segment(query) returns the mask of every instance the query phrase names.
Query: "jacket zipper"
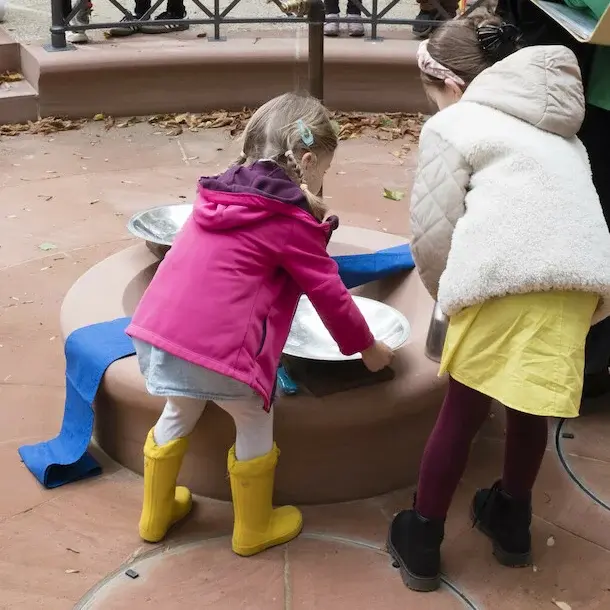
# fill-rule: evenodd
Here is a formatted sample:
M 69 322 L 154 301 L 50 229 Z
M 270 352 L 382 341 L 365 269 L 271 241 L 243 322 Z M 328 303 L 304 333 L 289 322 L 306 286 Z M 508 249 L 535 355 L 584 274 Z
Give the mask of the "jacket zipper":
M 255 357 L 258 357 L 261 353 L 263 349 L 266 338 L 267 330 L 267 318 L 265 318 L 263 322 L 262 335 L 260 345 L 257 352 L 256 353 Z

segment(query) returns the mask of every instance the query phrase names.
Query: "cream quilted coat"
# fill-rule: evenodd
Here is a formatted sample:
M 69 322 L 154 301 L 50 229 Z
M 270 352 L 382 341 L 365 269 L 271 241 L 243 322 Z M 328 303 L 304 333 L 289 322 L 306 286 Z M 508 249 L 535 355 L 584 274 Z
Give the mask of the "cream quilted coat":
M 503 295 L 555 290 L 577 290 L 596 293 L 602 297 L 594 322 L 610 315 L 610 236 L 593 183 L 586 151 L 576 136 L 584 116 L 584 96 L 578 65 L 571 50 L 558 46 L 524 48 L 481 73 L 469 86 L 461 101 L 436 114 L 425 124 L 420 137 L 418 168 L 411 199 L 412 251 L 423 282 L 446 314 L 452 315 L 469 306 Z

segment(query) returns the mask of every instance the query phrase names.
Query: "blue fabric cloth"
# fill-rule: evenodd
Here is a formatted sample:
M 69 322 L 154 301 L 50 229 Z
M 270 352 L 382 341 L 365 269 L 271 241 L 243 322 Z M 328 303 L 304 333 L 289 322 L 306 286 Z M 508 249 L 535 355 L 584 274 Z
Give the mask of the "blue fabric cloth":
M 63 422 L 59 435 L 52 440 L 19 448 L 19 453 L 26 466 L 44 487 L 51 488 L 102 473 L 100 465 L 87 451 L 92 434 L 94 418 L 92 404 L 106 369 L 115 361 L 135 353 L 132 341 L 124 332 L 129 322 L 129 317 L 92 325 L 78 329 L 69 335 L 65 344 L 66 372 L 66 396 Z
M 93 433 L 94 415 L 92 405 L 104 374 L 114 361 L 136 354 L 132 340 L 124 333 L 130 318 L 121 318 L 112 321 L 100 323 L 78 329 L 69 335 L 65 344 L 66 372 L 66 396 L 63 422 L 59 435 L 52 440 L 21 447 L 19 453 L 25 465 L 41 484 L 48 488 L 54 488 L 72 482 L 100 474 L 101 466 L 87 451 Z M 370 254 L 342 256 L 336 257 L 342 279 L 349 289 L 396 273 L 411 270 L 414 264 L 409 245 L 405 245 Z M 280 379 L 281 385 L 292 387 L 285 371 L 279 371 L 284 377 Z
M 343 281 L 349 289 L 402 272 L 413 269 L 415 265 L 409 244 L 405 244 L 369 254 L 346 255 L 334 257 L 339 266 L 340 274 Z

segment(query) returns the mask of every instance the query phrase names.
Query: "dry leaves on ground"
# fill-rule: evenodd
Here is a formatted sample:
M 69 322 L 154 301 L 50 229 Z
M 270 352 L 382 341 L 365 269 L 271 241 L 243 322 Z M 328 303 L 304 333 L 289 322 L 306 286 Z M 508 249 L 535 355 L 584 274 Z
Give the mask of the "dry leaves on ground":
M 392 113 L 381 114 L 334 112 L 332 118 L 340 140 L 345 140 L 365 136 L 369 136 L 388 141 L 406 137 L 416 140 L 419 136 L 424 119 L 422 114 Z M 148 118 L 148 122 L 168 130 L 168 135 L 179 135 L 183 130 L 196 131 L 204 129 L 227 128 L 232 136 L 236 136 L 241 133 L 252 115 L 252 110 L 244 109 L 238 112 L 224 111 L 218 111 L 207 113 L 190 113 L 154 115 Z
M 62 131 L 76 130 L 82 128 L 88 121 L 84 119 L 72 120 L 50 117 L 49 117 L 21 124 L 14 124 L 0 125 L 0 136 L 15 136 L 24 133 L 47 135 Z
M 23 75 L 17 72 L 6 71 L 0 74 L 0 84 L 17 82 L 24 80 Z
M 355 112 L 333 112 L 332 119 L 340 140 L 344 140 L 367 136 L 386 141 L 401 139 L 407 140 L 400 151 L 395 152 L 400 159 L 409 150 L 411 142 L 417 141 L 425 117 L 420 114 L 397 113 L 375 114 Z M 158 114 L 146 117 L 113 118 L 100 113 L 93 117 L 92 121 L 103 121 L 106 129 L 125 128 L 138 123 L 146 122 L 160 129 L 167 136 L 177 136 L 186 131 L 197 132 L 201 130 L 225 128 L 233 138 L 238 136 L 244 129 L 252 114 L 252 110 L 244 109 L 240 111 L 226 111 L 222 110 L 204 113 Z M 0 125 L 0 136 L 15 136 L 21 133 L 48 134 L 61 131 L 79 129 L 87 123 L 88 119 L 72 120 L 56 118 L 46 118 L 24 124 Z

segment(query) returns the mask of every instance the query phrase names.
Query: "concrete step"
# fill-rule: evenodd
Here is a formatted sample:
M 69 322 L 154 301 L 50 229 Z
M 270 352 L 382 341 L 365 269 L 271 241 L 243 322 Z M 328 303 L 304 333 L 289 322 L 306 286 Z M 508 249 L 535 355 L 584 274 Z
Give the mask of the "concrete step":
M 37 120 L 38 116 L 38 95 L 34 88 L 25 80 L 21 81 L 0 84 L 0 125 L 5 124 L 26 122 L 30 120 Z
M 201 112 L 216 109 L 237 110 L 245 106 L 254 107 L 274 96 L 287 91 L 306 90 L 308 85 L 308 45 L 306 32 L 288 37 L 273 33 L 251 32 L 235 36 L 226 42 L 209 42 L 186 32 L 183 37 L 137 35 L 130 38 L 83 45 L 73 50 L 50 52 L 39 46 L 29 45 L 22 46 L 22 70 L 27 79 L 39 93 L 40 116 L 88 117 L 100 113 L 122 116 L 175 112 Z M 374 43 L 363 40 L 341 39 L 325 40 L 325 101 L 333 109 L 378 112 L 400 111 L 417 112 L 428 106 L 421 84 L 416 61 L 417 41 L 387 38 L 382 42 Z
M 20 45 L 15 41 L 11 37 L 1 25 L 0 28 L 0 74 L 9 71 L 19 71 L 20 65 Z

